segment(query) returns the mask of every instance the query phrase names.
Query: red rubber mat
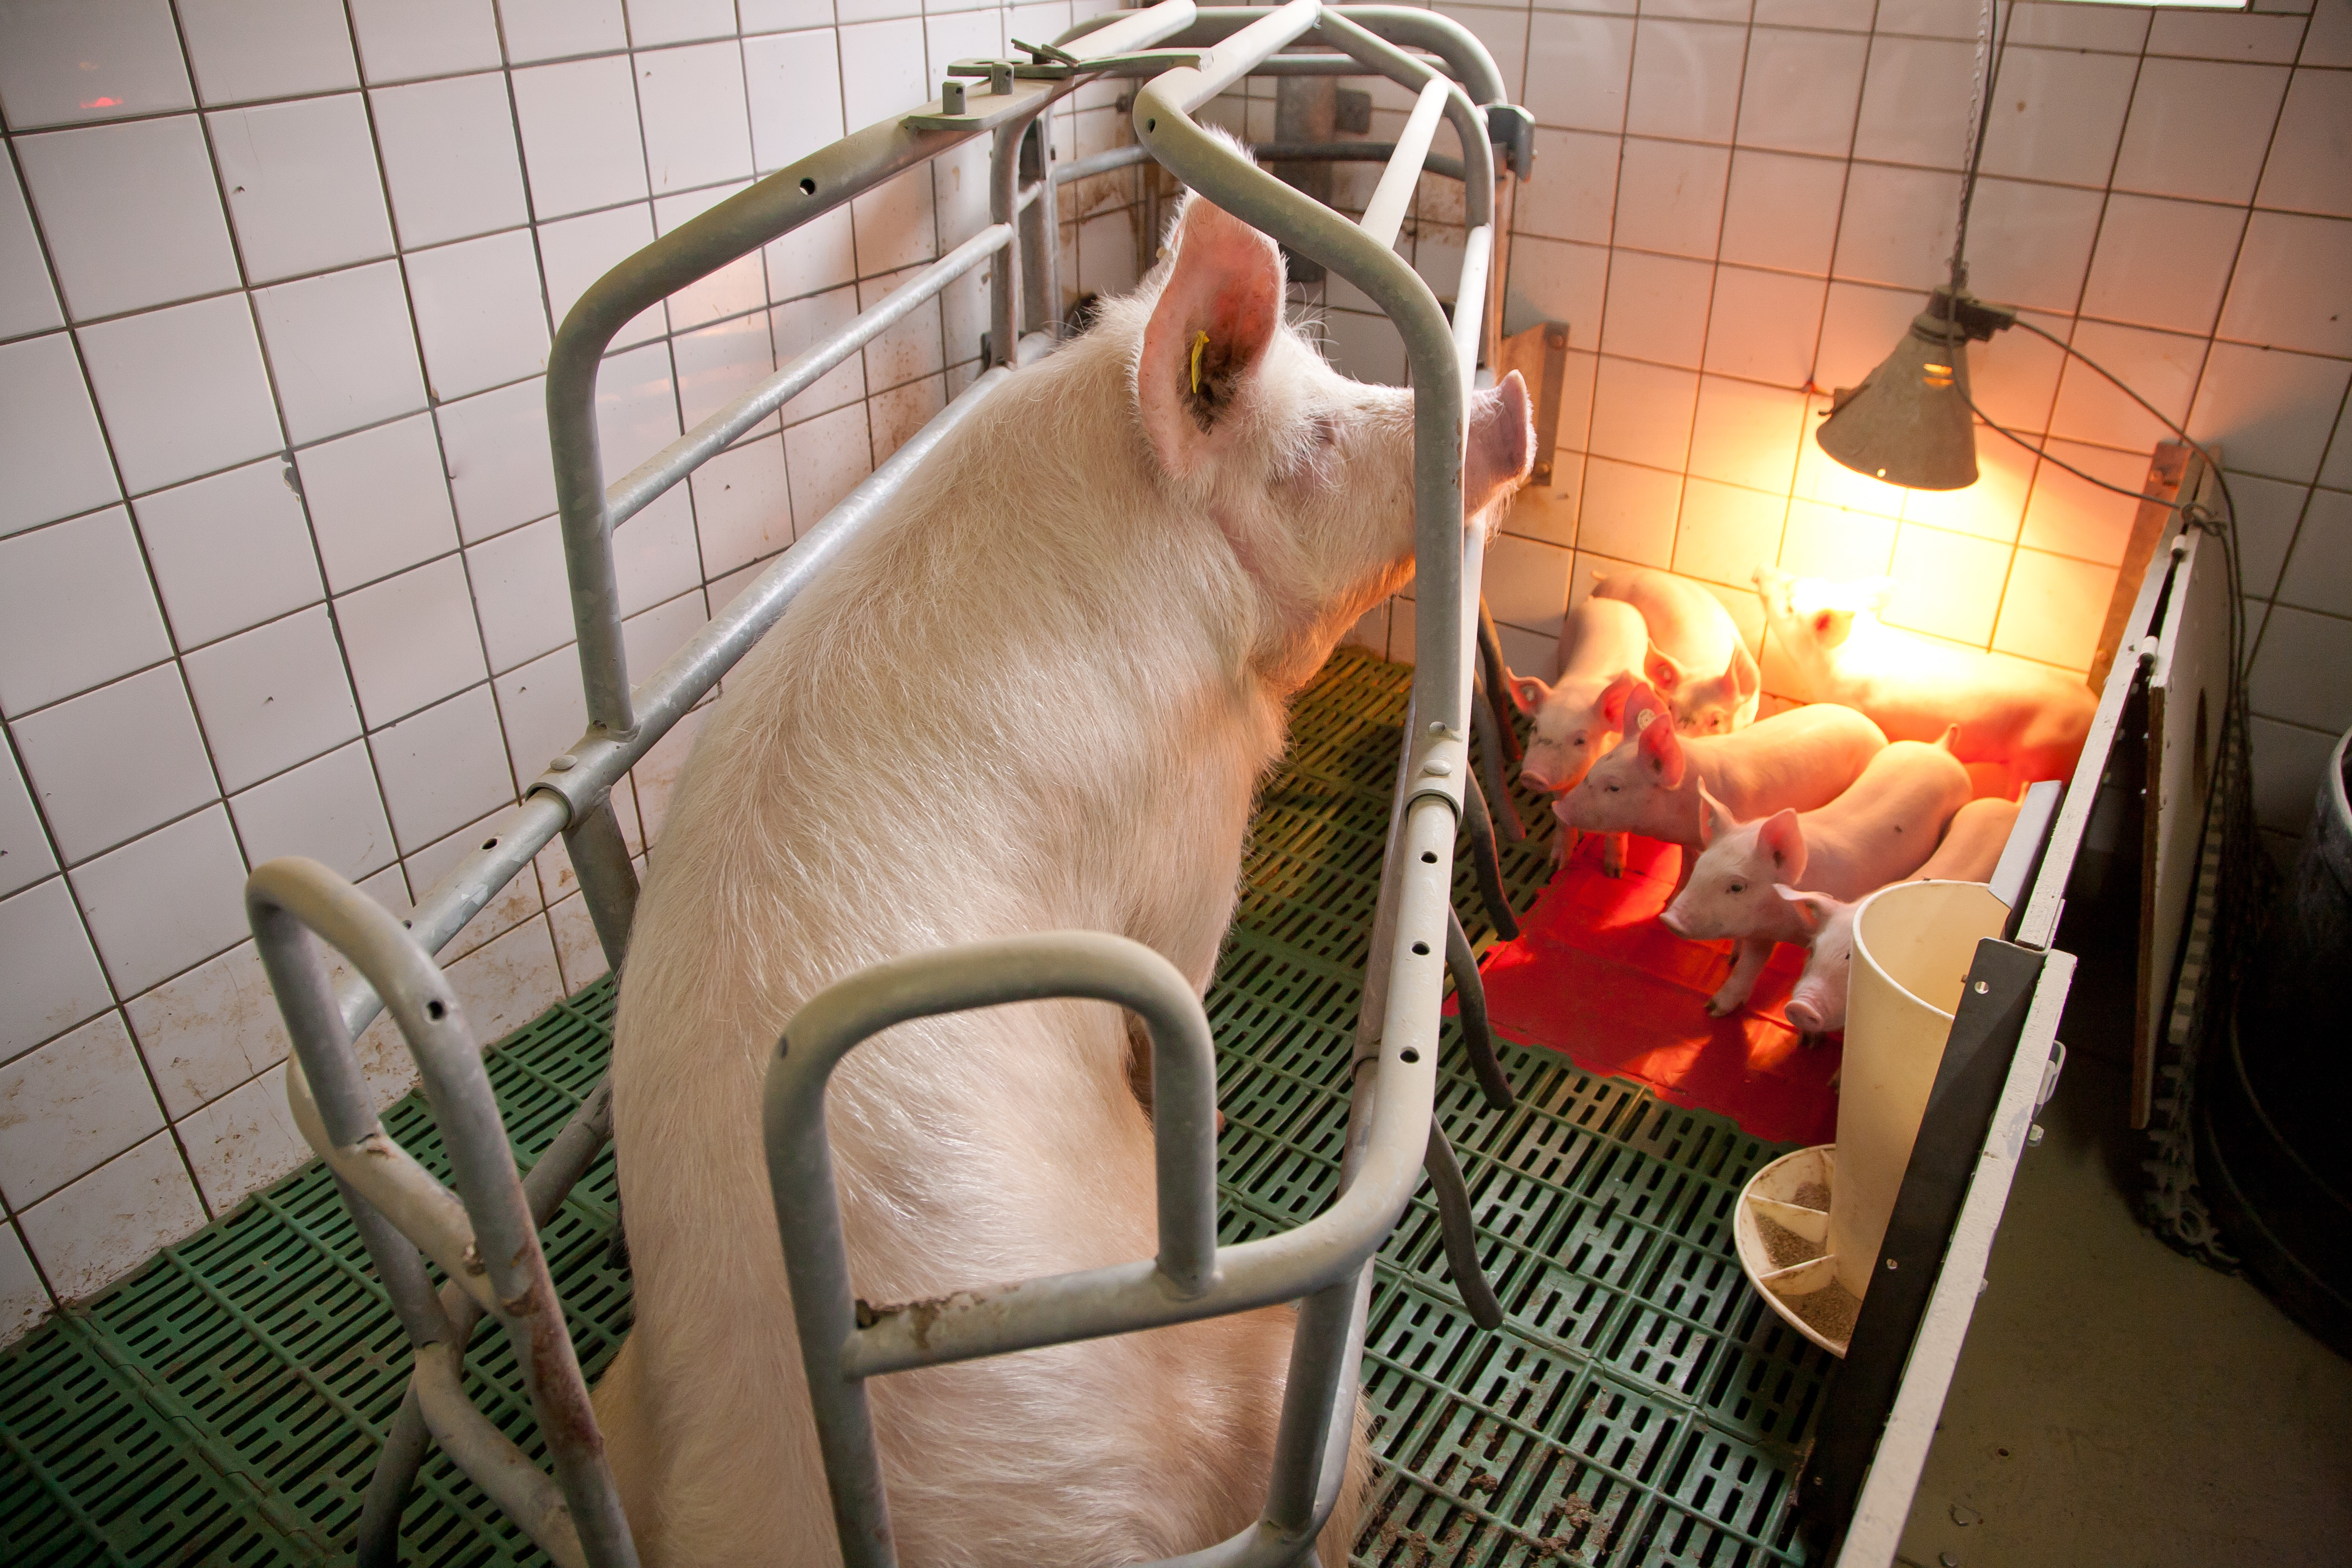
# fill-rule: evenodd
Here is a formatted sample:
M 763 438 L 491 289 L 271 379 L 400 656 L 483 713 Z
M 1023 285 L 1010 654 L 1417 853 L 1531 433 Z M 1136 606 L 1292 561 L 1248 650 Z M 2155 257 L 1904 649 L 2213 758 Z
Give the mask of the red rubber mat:
M 1802 967 L 1803 952 L 1784 944 L 1778 948 L 1746 1007 L 1730 1018 L 1711 1018 L 1704 1004 L 1728 973 L 1733 943 L 1681 940 L 1656 921 L 1678 875 L 1678 847 L 1630 837 L 1623 877 L 1610 879 L 1600 869 L 1601 839 L 1590 836 L 1520 919 L 1522 936 L 1491 947 L 1481 963 L 1490 1016 L 1496 1031 L 1514 1040 L 1562 1051 L 1586 1071 L 1640 1081 L 1669 1102 L 1726 1115 L 1759 1139 L 1811 1145 L 1834 1141 L 1837 1097 L 1830 1084 L 1842 1058 L 1837 1040 L 1806 1050 L 1780 1009 Z

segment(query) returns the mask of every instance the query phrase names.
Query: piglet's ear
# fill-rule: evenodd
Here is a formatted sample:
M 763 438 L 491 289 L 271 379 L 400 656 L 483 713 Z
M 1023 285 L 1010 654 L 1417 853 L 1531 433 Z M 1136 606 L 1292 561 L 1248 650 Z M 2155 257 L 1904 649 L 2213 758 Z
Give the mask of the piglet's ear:
M 1676 662 L 1653 645 L 1647 651 L 1644 660 L 1644 673 L 1651 685 L 1658 691 L 1670 699 L 1679 689 L 1684 678 L 1684 672 Z
M 1508 684 L 1513 703 L 1517 711 L 1531 717 L 1538 713 L 1550 694 L 1550 689 L 1538 678 L 1514 676 L 1509 677 Z
M 1732 651 L 1731 661 L 1727 676 L 1730 688 L 1743 703 L 1748 698 L 1757 694 L 1760 688 L 1760 671 L 1754 658 L 1748 654 L 1744 645 L 1736 644 Z
M 1633 695 L 1642 689 L 1640 679 L 1629 673 L 1618 675 L 1603 690 L 1598 700 L 1599 712 L 1612 728 L 1626 729 L 1626 706 Z
M 1818 936 L 1836 907 L 1834 901 L 1821 894 L 1802 891 L 1784 883 L 1775 883 L 1774 891 L 1790 909 L 1790 913 L 1809 936 Z
M 1190 476 L 1228 444 L 1237 405 L 1244 398 L 1280 322 L 1285 284 L 1280 255 L 1274 241 L 1196 195 L 1187 201 L 1179 225 L 1175 259 L 1146 330 L 1138 368 L 1138 400 L 1147 434 L 1166 471 L 1180 478 Z
M 1702 805 L 1700 830 L 1702 848 L 1711 845 L 1717 837 L 1733 832 L 1739 825 L 1728 811 L 1706 788 L 1703 782 L 1697 785 Z M 1664 726 L 1652 726 L 1656 730 Z
M 1678 789 L 1686 773 L 1685 754 L 1671 723 L 1653 722 L 1641 731 L 1638 743 L 1640 757 L 1650 766 L 1659 784 L 1668 790 Z
M 1622 728 L 1636 732 L 1644 731 L 1658 721 L 1664 721 L 1671 724 L 1671 710 L 1664 699 L 1646 684 L 1637 684 L 1627 701 Z
M 1770 858 L 1781 878 L 1792 882 L 1803 873 L 1807 853 L 1797 815 L 1792 808 L 1783 808 L 1764 822 L 1759 831 L 1759 848 Z

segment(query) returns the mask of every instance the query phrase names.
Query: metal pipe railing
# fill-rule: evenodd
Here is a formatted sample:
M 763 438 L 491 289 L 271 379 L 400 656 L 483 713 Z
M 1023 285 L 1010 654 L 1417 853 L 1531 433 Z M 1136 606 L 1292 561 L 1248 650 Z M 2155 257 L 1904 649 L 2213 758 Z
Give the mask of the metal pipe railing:
M 1418 191 L 1420 179 L 1440 117 L 1445 109 L 1452 83 L 1433 79 L 1423 88 L 1391 156 L 1387 163 L 1358 223 L 1364 232 L 1381 245 L 1392 248 L 1408 211 Z

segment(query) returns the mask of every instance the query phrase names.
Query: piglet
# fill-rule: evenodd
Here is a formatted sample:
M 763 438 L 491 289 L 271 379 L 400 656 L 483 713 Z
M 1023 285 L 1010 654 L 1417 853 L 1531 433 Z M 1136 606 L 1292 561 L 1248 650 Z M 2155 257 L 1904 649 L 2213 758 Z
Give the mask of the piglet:
M 1855 904 L 1781 884 L 1774 889 L 1797 924 L 1811 934 L 1808 960 L 1784 1009 L 1789 1022 L 1809 1038 L 1842 1029 L 1845 1021 Z M 2020 809 L 2015 802 L 1981 798 L 1962 805 L 1953 817 L 1934 854 L 1905 880 L 1985 881 L 1992 877 Z
M 1573 788 L 1594 761 L 1617 742 L 1623 701 L 1635 687 L 1647 645 L 1646 628 L 1639 611 L 1622 602 L 1589 598 L 1571 610 L 1563 622 L 1559 647 L 1560 674 L 1549 686 L 1538 678 L 1513 675 L 1509 682 L 1514 705 L 1533 719 L 1533 733 L 1526 747 L 1519 778 L 1532 788 L 1556 794 Z
M 1912 872 L 1927 860 L 1949 819 L 1969 797 L 1969 775 L 1949 751 L 1948 736 L 1933 745 L 1906 741 L 1890 743 L 1874 756 L 1851 788 L 1827 805 L 1803 814 L 1785 809 L 1763 819 L 1740 822 L 1703 789 L 1703 854 L 1661 920 L 1675 933 L 1697 940 L 1738 937 L 1740 946 L 1730 976 L 1707 1005 L 1712 1016 L 1726 1016 L 1747 1000 L 1776 942 L 1805 942 L 1811 934 L 1775 890 L 1779 883 L 1850 901 Z
M 1760 698 L 1760 674 L 1729 615 L 1717 597 L 1696 584 L 1664 572 L 1637 568 L 1595 576 L 1591 595 L 1632 604 L 1643 616 L 1650 644 L 1643 668 L 1645 678 L 1671 706 L 1677 729 L 1691 734 L 1723 734 L 1753 721 Z
M 839 1563 L 761 1138 L 762 1072 L 785 1022 L 819 988 L 857 968 L 951 943 L 1054 929 L 1114 931 L 1150 945 L 1205 988 L 1234 907 L 1255 791 L 1284 748 L 1286 704 L 1360 615 L 1411 579 L 1413 393 L 1345 380 L 1286 321 L 1276 244 L 1195 195 L 1181 208 L 1165 264 L 1131 297 L 1104 301 L 1093 330 L 1024 370 L 951 434 L 731 672 L 687 761 L 637 910 L 611 1059 L 616 1155 L 634 1258 L 635 1325 L 594 1396 L 614 1476 L 646 1565 Z M 979 1568 L 1135 1562 L 1200 1551 L 1246 1528 L 1265 1498 L 1296 1314 L 1283 1307 L 878 1378 L 867 1386 L 899 1559 Z M 983 1009 L 894 1026 L 841 1063 L 827 1104 L 850 1279 L 866 1301 L 898 1303 L 1152 1256 L 1156 1238 L 1153 1132 L 1129 1082 L 1130 1041 L 1116 1006 L 1064 1001 Z M 1473 402 L 1462 488 L 1474 528 L 1527 474 L 1533 437 L 1517 376 Z M 1362 1426 L 1318 1550 L 1328 1568 L 1345 1564 L 1361 1507 Z M 953 811 L 882 812 L 875 803 L 911 779 Z
M 1555 814 L 1571 827 L 1589 832 L 1632 833 L 1683 846 L 1680 887 L 1687 881 L 1704 838 L 1703 789 L 1739 820 L 1768 816 L 1785 808 L 1806 812 L 1828 805 L 1851 786 L 1887 742 L 1876 726 L 1860 714 L 1834 704 L 1817 704 L 1790 710 L 1727 734 L 1681 736 L 1670 722 L 1640 723 L 1639 715 L 1663 705 L 1646 689 L 1627 702 L 1626 740 L 1593 765 L 1575 788 L 1554 805 Z
M 2095 713 L 2097 700 L 2080 679 L 2057 670 L 1955 647 L 1888 627 L 1879 617 L 1893 584 L 1886 579 L 1843 584 L 1797 578 L 1767 566 L 1754 574 L 1769 627 L 1813 700 L 1844 703 L 1867 714 L 1893 739 L 1929 742 L 1957 725 L 1953 752 L 1965 763 L 1994 764 L 2007 771 L 2000 793 L 2011 795 L 2026 782 L 2070 777 Z

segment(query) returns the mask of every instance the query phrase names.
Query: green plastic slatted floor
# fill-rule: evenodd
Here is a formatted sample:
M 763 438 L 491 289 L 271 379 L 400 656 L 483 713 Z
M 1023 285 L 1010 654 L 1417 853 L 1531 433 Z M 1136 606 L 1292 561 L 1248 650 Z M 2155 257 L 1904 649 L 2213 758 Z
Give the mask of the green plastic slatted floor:
M 1509 1321 L 1493 1336 L 1474 1330 L 1445 1276 L 1433 1206 L 1418 1201 L 1381 1255 L 1364 1371 L 1377 1452 L 1376 1504 L 1357 1552 L 1364 1564 L 1751 1565 L 1801 1562 L 1783 1505 L 1829 1363 L 1752 1298 L 1731 1251 L 1729 1215 L 1740 1184 L 1780 1149 L 1545 1052 L 1503 1047 L 1521 1103 L 1495 1115 L 1459 1066 L 1450 1030 L 1439 1105 L 1481 1216 L 1484 1258 Z M 0 1358 L 0 1560 L 12 1563 L 314 1563 L 350 1552 L 362 1484 L 405 1382 L 405 1345 L 328 1179 L 315 1163 Z M 1265 794 L 1236 924 L 1209 1001 L 1220 1054 L 1224 1239 L 1236 1241 L 1301 1221 L 1330 1200 L 1344 1117 L 1344 1082 L 1409 670 L 1344 649 L 1297 705 L 1289 758 Z M 500 1044 L 490 1069 L 520 1160 L 541 1150 L 603 1070 L 614 989 L 602 981 Z M 547 1249 L 584 1366 L 600 1373 L 630 1324 L 629 1280 L 604 1260 L 615 1193 L 610 1158 L 599 1162 L 550 1227 Z M 438 1568 L 545 1561 L 470 1483 L 436 1456 L 404 1516 L 404 1561 Z M 535 1436 L 501 1337 L 478 1335 L 468 1384 L 499 1425 L 536 1454 Z M 1543 878 L 1551 817 L 1521 801 L 1540 830 L 1504 862 L 1522 908 Z M 438 1172 L 440 1146 L 414 1096 L 385 1116 L 393 1133 Z M 1489 938 L 1465 868 L 1455 890 L 1475 940 Z

